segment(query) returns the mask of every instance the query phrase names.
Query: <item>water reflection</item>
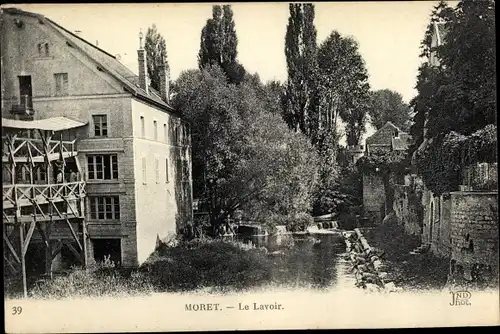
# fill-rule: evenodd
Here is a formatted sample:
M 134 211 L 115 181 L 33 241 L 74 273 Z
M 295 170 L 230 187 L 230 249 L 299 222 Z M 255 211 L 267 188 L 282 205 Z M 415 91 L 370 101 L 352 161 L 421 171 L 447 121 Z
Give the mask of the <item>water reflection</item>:
M 345 245 L 340 235 L 330 234 L 312 236 L 308 235 L 298 235 L 284 234 L 286 235 L 252 236 L 238 237 L 239 240 L 245 243 L 251 243 L 257 247 L 265 247 L 273 264 L 269 270 L 274 284 L 301 287 L 326 288 L 336 284 L 337 271 L 337 264 L 339 259 L 339 255 L 345 252 Z

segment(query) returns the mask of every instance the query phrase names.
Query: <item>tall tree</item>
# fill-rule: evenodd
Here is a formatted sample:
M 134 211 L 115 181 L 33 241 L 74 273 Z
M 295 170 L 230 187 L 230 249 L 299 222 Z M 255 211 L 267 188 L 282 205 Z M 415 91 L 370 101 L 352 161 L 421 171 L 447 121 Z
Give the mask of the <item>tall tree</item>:
M 412 131 L 420 143 L 424 137 L 430 139 L 424 149 L 415 152 L 417 166 L 426 186 L 436 194 L 456 190 L 461 181 L 460 170 L 465 166 L 479 162 L 491 162 L 491 157 L 486 154 L 497 143 L 491 139 L 491 132 L 496 130 L 496 67 L 495 28 L 495 3 L 489 0 L 481 1 L 463 0 L 452 10 L 443 1 L 435 8 L 431 16 L 431 22 L 422 44 L 422 56 L 429 60 L 420 67 L 417 85 L 418 95 L 411 101 L 417 111 Z M 434 28 L 433 21 L 437 19 L 444 23 L 444 43 L 436 48 L 431 44 Z M 429 61 L 431 54 L 438 62 Z
M 306 4 L 290 3 L 289 8 L 290 14 L 287 27 L 285 39 L 285 54 L 287 62 L 288 79 L 286 84 L 285 93 L 285 98 L 284 117 L 290 128 L 296 131 L 300 131 L 308 136 L 313 135 L 316 127 L 315 122 L 318 104 L 318 93 L 316 85 L 317 79 L 317 48 L 316 37 L 317 33 L 314 24 L 315 13 L 313 4 Z
M 206 24 L 202 30 L 201 37 L 199 54 L 198 55 L 198 63 L 200 69 L 208 65 L 217 65 L 223 68 L 226 75 L 232 83 L 239 83 L 243 80 L 245 73 L 243 66 L 237 61 L 237 46 L 238 42 L 232 10 L 230 5 L 214 5 L 212 8 L 212 18 L 207 20 Z
M 193 183 L 193 190 L 196 197 L 208 199 L 212 226 L 216 227 L 223 223 L 224 216 L 240 209 L 257 218 L 262 218 L 268 213 L 287 215 L 309 211 L 317 172 L 316 153 L 307 139 L 301 134 L 290 131 L 280 115 L 273 114 L 265 110 L 265 104 L 254 87 L 258 76 L 253 76 L 239 85 L 229 84 L 222 69 L 217 66 L 207 66 L 200 70 L 192 70 L 181 74 L 176 85 L 177 92 L 173 100 L 174 106 L 183 111 L 183 115 L 192 125 Z
M 163 64 L 168 72 L 170 70 L 167 58 L 166 43 L 164 37 L 158 32 L 155 24 L 153 24 L 152 27 L 149 27 L 146 34 L 144 47 L 146 51 L 147 63 L 147 68 L 149 77 L 151 81 L 151 86 L 158 91 L 160 90 L 160 76 L 159 67 Z
M 422 57 L 427 61 L 420 67 L 416 87 L 419 94 L 411 101 L 411 105 L 415 108 L 414 125 L 411 130 L 412 135 L 417 139 L 417 143 L 422 141 L 425 123 L 426 137 L 445 136 L 450 130 L 467 135 L 485 126 L 496 122 L 496 70 L 495 27 L 494 2 L 489 0 L 481 1 L 466 0 L 459 2 L 455 9 L 450 8 L 444 1 L 434 8 L 428 28 L 421 46 L 422 50 Z M 434 28 L 434 22 L 443 22 L 445 35 L 443 45 L 436 47 L 431 45 Z M 439 61 L 437 65 L 429 62 L 430 54 L 434 54 Z
M 390 121 L 404 131 L 408 131 L 409 129 L 412 117 L 410 108 L 403 100 L 402 96 L 397 92 L 387 89 L 371 92 L 370 97 L 370 107 L 368 111 L 370 116 L 372 125 L 377 129 L 380 129 L 386 122 Z
M 346 124 L 347 145 L 357 145 L 365 129 L 365 122 L 369 99 L 369 91 L 368 76 L 364 61 L 358 50 L 358 44 L 353 38 L 341 36 L 337 31 L 333 31 L 324 42 L 320 45 L 318 53 L 319 73 L 319 88 L 321 99 L 319 118 L 320 128 L 336 129 L 339 116 Z

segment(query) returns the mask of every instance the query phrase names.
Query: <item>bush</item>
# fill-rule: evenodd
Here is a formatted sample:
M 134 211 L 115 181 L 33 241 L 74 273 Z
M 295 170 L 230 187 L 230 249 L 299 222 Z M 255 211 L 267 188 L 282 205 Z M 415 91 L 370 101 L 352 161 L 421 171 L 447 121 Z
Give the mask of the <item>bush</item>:
M 230 241 L 207 239 L 197 239 L 183 243 L 176 247 L 161 247 L 141 266 L 140 271 L 150 277 L 154 286 L 163 291 L 182 291 L 193 290 L 210 287 L 220 290 L 236 289 L 237 290 L 257 285 L 270 278 L 268 268 L 272 265 L 266 254 L 265 250 Z
M 126 295 L 140 295 L 152 293 L 154 289 L 147 276 L 142 273 L 135 271 L 123 269 L 122 270 L 116 269 L 112 263 L 103 262 L 95 264 L 86 269 L 75 267 L 68 274 L 56 277 L 50 280 L 40 280 L 29 292 L 29 296 L 33 298 L 48 299 L 55 299 L 79 297 L 123 296 Z

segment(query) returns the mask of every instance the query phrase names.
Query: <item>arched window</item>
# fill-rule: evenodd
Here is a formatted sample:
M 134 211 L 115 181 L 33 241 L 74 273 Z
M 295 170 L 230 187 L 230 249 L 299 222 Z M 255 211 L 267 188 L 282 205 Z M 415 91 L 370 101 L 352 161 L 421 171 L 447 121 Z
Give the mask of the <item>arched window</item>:
M 49 44 L 47 43 L 44 44 L 45 52 L 45 56 L 49 56 Z
M 40 43 L 39 42 L 37 46 L 38 48 L 38 55 L 41 56 L 42 54 L 42 44 Z

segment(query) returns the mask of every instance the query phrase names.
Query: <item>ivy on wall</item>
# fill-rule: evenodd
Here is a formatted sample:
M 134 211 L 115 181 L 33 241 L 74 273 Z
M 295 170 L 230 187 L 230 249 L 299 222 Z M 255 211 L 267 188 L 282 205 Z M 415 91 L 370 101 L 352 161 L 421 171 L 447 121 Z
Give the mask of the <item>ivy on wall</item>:
M 477 131 L 468 136 L 461 135 L 453 131 L 444 136 L 432 138 L 427 144 L 423 150 L 417 151 L 416 158 L 417 167 L 427 188 L 437 195 L 439 195 L 445 192 L 456 191 L 461 183 L 461 172 L 463 168 L 475 164 L 485 162 L 491 163 L 497 161 L 497 129 L 496 125 L 489 125 L 484 128 Z

